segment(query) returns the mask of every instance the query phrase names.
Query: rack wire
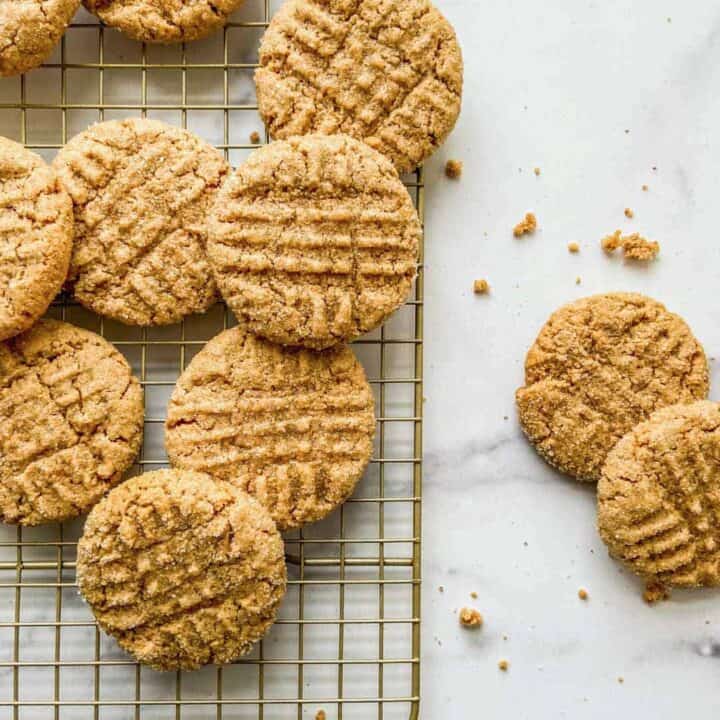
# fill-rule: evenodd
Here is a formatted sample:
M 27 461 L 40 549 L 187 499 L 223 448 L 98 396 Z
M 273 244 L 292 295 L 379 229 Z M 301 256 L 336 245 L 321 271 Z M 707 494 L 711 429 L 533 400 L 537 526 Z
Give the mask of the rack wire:
M 378 429 L 374 457 L 353 498 L 328 519 L 286 536 L 290 586 L 277 623 L 252 655 L 233 664 L 189 673 L 158 673 L 137 664 L 99 631 L 75 589 L 75 550 L 83 519 L 57 526 L 28 529 L 0 526 L 0 718 L 31 720 L 38 718 L 152 720 L 313 718 L 323 708 L 329 720 L 418 718 L 419 714 L 423 362 L 423 252 L 412 298 L 380 329 L 354 343 L 354 349 L 366 369 L 376 397 Z M 93 122 L 128 116 L 152 116 L 193 130 L 215 144 L 235 166 L 254 148 L 249 133 L 261 130 L 252 80 L 259 39 L 275 8 L 271 0 L 248 0 L 225 29 L 205 41 L 162 48 L 131 42 L 80 10 L 57 51 L 44 66 L 20 78 L 0 80 L 0 134 L 19 141 L 50 160 L 67 139 Z M 178 375 L 208 339 L 235 322 L 224 304 L 169 328 L 132 329 L 99 317 L 60 296 L 48 314 L 99 332 L 124 352 L 144 386 L 146 400 L 145 441 L 132 474 L 167 465 L 162 435 L 166 404 Z M 423 220 L 424 182 L 421 169 L 405 181 Z

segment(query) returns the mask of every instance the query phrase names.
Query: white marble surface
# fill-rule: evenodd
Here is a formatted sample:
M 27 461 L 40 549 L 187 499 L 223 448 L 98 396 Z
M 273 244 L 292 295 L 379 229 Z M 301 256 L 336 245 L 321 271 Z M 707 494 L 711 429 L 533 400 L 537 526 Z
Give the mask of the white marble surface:
M 720 172 L 720 6 L 710 0 L 573 0 L 489 2 L 438 0 L 459 31 L 466 62 L 466 92 L 462 117 L 452 138 L 430 163 L 427 217 L 424 560 L 423 718 L 605 718 L 610 714 L 638 718 L 716 717 L 720 703 L 720 593 L 711 591 L 674 594 L 671 601 L 649 609 L 641 600 L 641 585 L 609 559 L 595 531 L 594 491 L 562 478 L 541 461 L 520 435 L 512 395 L 522 380 L 523 356 L 544 320 L 558 305 L 583 295 L 612 290 L 636 290 L 654 296 L 685 317 L 712 357 L 720 352 L 720 310 L 717 299 L 720 259 L 717 213 Z M 597 241 L 615 228 L 638 230 L 662 243 L 661 259 L 645 270 L 603 257 Z M 454 609 L 473 604 L 485 614 L 485 628 L 475 634 L 459 629 Z M 523 240 L 512 239 L 511 227 L 531 208 L 538 214 L 540 232 Z M 463 159 L 466 171 L 458 184 L 442 179 L 442 164 L 451 156 Z M 491 297 L 474 297 L 470 285 L 481 276 L 492 284 Z M 720 376 L 714 366 L 711 398 L 720 399 Z M 591 593 L 587 604 L 576 598 L 581 585 Z M 568 241 L 581 243 L 580 255 L 568 254 Z M 508 674 L 497 671 L 500 658 L 511 661 Z M 634 221 L 623 216 L 626 205 L 636 210 Z

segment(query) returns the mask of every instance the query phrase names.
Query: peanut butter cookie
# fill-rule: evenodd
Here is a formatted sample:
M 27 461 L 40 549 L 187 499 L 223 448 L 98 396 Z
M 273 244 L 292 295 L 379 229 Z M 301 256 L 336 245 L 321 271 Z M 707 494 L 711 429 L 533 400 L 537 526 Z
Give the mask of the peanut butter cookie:
M 154 120 L 129 119 L 96 124 L 72 139 L 57 155 L 54 164 L 62 183 L 71 195 L 74 205 L 76 230 L 69 280 L 77 300 L 91 310 L 131 325 L 164 325 L 178 322 L 187 314 L 204 312 L 216 299 L 216 290 L 205 255 L 207 210 L 229 167 L 221 154 L 190 132 Z
M 690 402 L 707 397 L 709 380 L 705 352 L 683 320 L 656 301 L 638 294 L 613 293 L 584 298 L 563 307 L 551 316 L 528 353 L 525 366 L 526 385 L 518 390 L 516 396 L 520 422 L 528 438 L 549 463 L 580 480 L 597 481 L 607 454 L 623 435 L 657 409 L 680 402 Z
M 601 536 L 613 556 L 646 579 L 667 586 L 720 585 L 720 414 L 720 405 L 705 400 L 688 405 L 677 405 L 659 410 L 623 437 L 608 456 L 598 487 L 598 525 Z
M 64 33 L 66 28 L 80 4 L 80 0 L 0 0 L 0 76 L 11 76 L 21 74 L 40 65 L 52 52 Z
M 166 427 L 166 446 L 171 462 L 178 467 L 207 472 L 252 494 L 266 506 L 281 530 L 321 519 L 349 497 L 371 457 L 375 425 L 372 393 L 360 364 L 347 346 L 341 345 L 322 352 L 287 348 L 269 343 L 236 327 L 215 336 L 193 360 L 179 379 L 169 405 Z
M 453 27 L 428 0 L 288 0 L 274 16 L 261 42 L 259 57 L 260 65 L 255 76 L 259 109 L 272 137 L 279 139 L 310 133 L 344 133 L 362 140 L 389 157 L 401 173 L 411 171 L 439 147 L 454 126 L 460 111 L 463 79 L 463 65 L 461 51 Z
M 136 40 L 151 43 L 178 43 L 202 38 L 223 27 L 229 21 L 229 15 L 241 5 L 244 0 L 82 0 L 87 10 L 97 15 L 104 23 L 121 31 Z
M 220 190 L 212 214 L 208 253 L 220 291 L 242 323 L 255 333 L 279 343 L 321 349 L 358 336 L 382 323 L 408 296 L 415 274 L 421 226 L 409 195 L 388 159 L 351 137 L 313 135 L 277 141 L 254 152 Z
M 0 344 L 0 518 L 3 522 L 30 525 L 64 520 L 85 513 L 112 487 L 119 482 L 124 471 L 132 464 L 141 444 L 143 425 L 143 407 L 142 390 L 125 359 L 111 344 L 95 333 L 55 320 L 43 320 L 26 333 Z
M 67 274 L 73 238 L 73 216 L 70 198 L 60 185 L 55 174 L 39 156 L 25 149 L 22 145 L 0 137 L 0 340 L 4 340 L 29 328 L 45 311 L 62 286 Z
M 160 470 L 132 478 L 109 493 L 91 512 L 78 545 L 77 576 L 80 591 L 91 607 L 100 627 L 138 660 L 160 670 L 194 669 L 203 665 L 227 663 L 247 653 L 272 625 L 287 584 L 283 542 L 268 513 L 258 502 L 228 483 L 217 481 L 203 474 L 184 471 Z

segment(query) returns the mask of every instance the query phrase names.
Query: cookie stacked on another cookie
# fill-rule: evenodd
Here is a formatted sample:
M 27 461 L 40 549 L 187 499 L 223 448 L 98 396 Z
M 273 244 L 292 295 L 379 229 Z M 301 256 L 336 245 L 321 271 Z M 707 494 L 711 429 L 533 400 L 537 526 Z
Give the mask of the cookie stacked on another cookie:
M 208 210 L 229 168 L 221 153 L 190 132 L 155 120 L 133 119 L 96 124 L 73 138 L 59 152 L 53 164 L 61 182 L 72 198 L 75 217 L 75 237 L 68 281 L 75 298 L 89 309 L 127 324 L 146 326 L 172 324 L 192 313 L 204 312 L 217 300 L 216 290 L 205 254 Z
M 116 639 L 120 646 L 140 661 L 160 670 L 193 669 L 209 663 L 224 664 L 248 653 L 271 626 L 287 585 L 283 542 L 268 512 L 257 502 L 237 488 L 203 474 L 176 470 L 162 470 L 135 477 L 110 492 L 90 513 L 78 548 L 77 575 L 80 592 L 90 605 L 100 627 Z
M 355 338 L 379 325 L 406 300 L 415 277 L 421 226 L 409 194 L 389 160 L 365 144 L 348 136 L 311 135 L 274 142 L 256 151 L 234 173 L 219 192 L 211 215 L 208 254 L 221 293 L 242 324 L 253 332 L 278 343 L 321 349 Z

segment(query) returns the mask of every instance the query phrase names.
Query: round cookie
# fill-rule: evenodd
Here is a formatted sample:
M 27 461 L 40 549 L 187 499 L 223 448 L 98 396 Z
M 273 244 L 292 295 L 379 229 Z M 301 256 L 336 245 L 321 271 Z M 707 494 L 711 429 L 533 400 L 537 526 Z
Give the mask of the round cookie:
M 547 461 L 562 471 L 584 481 L 597 482 L 607 454 L 623 435 L 657 409 L 680 402 L 690 402 L 707 397 L 709 384 L 707 362 L 703 349 L 683 320 L 656 301 L 638 294 L 612 293 L 584 298 L 562 307 L 551 316 L 528 353 L 525 366 L 525 386 L 517 391 L 516 398 L 521 426 L 532 443 Z
M 159 670 L 194 669 L 207 664 L 224 664 L 250 652 L 252 645 L 270 629 L 287 585 L 283 541 L 267 512 L 258 502 L 228 483 L 217 481 L 204 474 L 173 470 L 160 470 L 132 478 L 110 492 L 91 512 L 78 545 L 77 576 L 80 593 L 88 602 L 101 628 L 138 660 Z
M 705 400 L 688 405 L 678 405 L 661 409 L 622 438 L 607 458 L 598 487 L 598 525 L 601 536 L 613 556 L 647 579 L 674 586 L 720 585 L 720 409 L 720 405 Z
M 26 333 L 0 344 L 0 521 L 28 525 L 67 520 L 86 512 L 112 487 L 119 482 L 124 471 L 132 464 L 141 444 L 143 427 L 143 401 L 141 388 L 124 357 L 106 340 L 92 332 L 56 320 L 43 320 Z
M 371 456 L 375 426 L 373 396 L 361 365 L 347 346 L 341 345 L 321 353 L 277 346 L 235 327 L 216 336 L 196 355 L 178 381 L 169 404 L 166 426 L 166 449 L 174 466 L 207 472 L 252 494 L 267 507 L 281 531 L 323 518 L 351 495 Z
M 73 219 L 72 204 L 68 195 L 61 187 L 53 170 L 37 155 L 26 149 L 21 145 L 0 136 L 0 340 L 4 340 L 27 329 L 42 315 L 61 288 L 68 271 L 73 235 Z
M 87 10 L 97 15 L 106 25 L 116 28 L 136 40 L 151 43 L 178 43 L 203 38 L 226 25 L 230 16 L 245 0 L 82 0 Z
M 0 76 L 12 76 L 21 74 L 42 64 L 52 52 L 64 33 L 66 28 L 80 4 L 80 0 L 0 0 Z
M 164 325 L 178 322 L 186 315 L 203 312 L 216 301 L 216 290 L 205 254 L 207 212 L 217 190 L 228 170 L 228 165 L 218 151 L 188 131 L 153 120 L 127 119 L 96 124 L 73 138 L 57 155 L 54 164 L 61 181 L 73 199 L 76 230 L 69 280 L 78 301 L 93 311 L 131 325 Z
M 274 142 L 254 152 L 227 181 L 218 195 L 211 217 L 208 254 L 220 291 L 241 322 L 253 332 L 279 343 L 321 349 L 356 337 L 380 325 L 406 299 L 415 276 L 421 227 L 410 197 L 389 160 L 361 142 L 347 136 L 310 135 Z
M 411 171 L 438 148 L 454 126 L 460 111 L 464 64 L 454 29 L 429 0 L 288 0 L 274 16 L 261 42 L 255 79 L 259 111 L 273 138 L 280 139 L 308 133 L 344 133 L 362 140 L 389 157 L 401 173 Z

